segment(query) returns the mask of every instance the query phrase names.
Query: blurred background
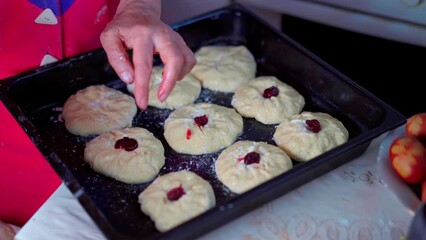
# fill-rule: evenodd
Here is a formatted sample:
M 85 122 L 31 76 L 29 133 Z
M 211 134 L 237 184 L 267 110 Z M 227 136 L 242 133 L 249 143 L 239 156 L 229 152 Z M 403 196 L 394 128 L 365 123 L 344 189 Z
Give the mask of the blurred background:
M 258 15 L 274 27 L 280 30 L 301 44 L 307 49 L 393 107 L 407 117 L 419 112 L 426 112 L 425 89 L 420 87 L 426 81 L 425 68 L 422 58 L 426 56 L 426 0 L 420 0 L 288 0 L 240 0 L 236 1 L 226 0 L 163 0 L 163 20 L 170 24 L 237 2 L 242 4 Z

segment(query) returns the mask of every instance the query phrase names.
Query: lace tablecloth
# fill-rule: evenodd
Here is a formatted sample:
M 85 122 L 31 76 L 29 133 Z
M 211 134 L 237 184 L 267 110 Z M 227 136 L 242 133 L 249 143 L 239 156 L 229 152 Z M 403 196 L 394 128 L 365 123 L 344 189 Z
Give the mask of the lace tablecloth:
M 253 240 L 258 239 L 271 240 L 275 239 L 294 240 L 304 239 L 309 240 L 343 239 L 358 240 L 399 240 L 401 236 L 405 236 L 414 213 L 404 205 L 400 201 L 387 186 L 379 174 L 376 161 L 380 144 L 385 134 L 373 140 L 365 153 L 356 159 L 284 195 L 201 237 L 202 240 L 235 239 Z M 105 238 L 93 221 L 63 183 L 57 190 L 20 231 L 16 236 L 15 240 L 76 239 L 84 240 Z

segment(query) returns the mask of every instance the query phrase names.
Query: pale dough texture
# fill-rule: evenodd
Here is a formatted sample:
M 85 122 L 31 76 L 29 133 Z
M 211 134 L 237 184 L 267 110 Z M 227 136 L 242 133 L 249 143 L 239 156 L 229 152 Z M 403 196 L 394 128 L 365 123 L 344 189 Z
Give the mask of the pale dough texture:
M 287 171 L 293 167 L 292 162 L 289 156 L 282 150 L 278 147 L 265 142 L 245 141 L 236 142 L 223 151 L 220 154 L 215 164 L 215 169 L 218 179 L 233 192 L 241 194 Z M 244 161 L 244 157 L 250 152 L 255 152 L 260 155 L 260 159 L 259 163 L 246 164 Z
M 159 172 L 164 165 L 165 161 L 164 150 L 162 143 L 150 132 L 143 128 L 136 127 L 130 128 L 120 129 L 101 134 L 86 144 L 84 151 L 84 160 L 97 172 L 122 182 L 129 183 L 142 183 L 152 180 Z M 119 148 L 115 148 L 116 141 L 125 137 L 135 139 L 138 145 L 136 149 L 129 151 Z
M 177 226 L 193 218 L 214 207 L 216 203 L 214 192 L 209 182 L 208 182 L 196 174 L 190 171 L 182 170 L 184 171 L 175 172 L 164 175 L 158 177 L 139 195 L 138 199 L 141 206 L 141 210 L 153 220 L 157 229 L 162 232 L 164 232 Z M 181 186 L 185 193 L 178 199 L 173 201 L 169 200 L 167 193 L 171 190 Z
M 261 76 L 240 85 L 236 90 L 233 96 L 231 104 L 243 117 L 255 118 L 258 121 L 265 124 L 277 124 L 283 121 L 287 117 L 291 115 L 298 114 L 301 112 L 305 104 L 304 97 L 292 87 L 273 76 Z M 272 87 L 277 88 L 279 92 L 278 95 L 268 98 L 263 97 L 264 90 Z
M 133 119 L 137 112 L 137 109 L 134 98 L 118 90 L 102 85 L 92 85 L 78 91 L 69 97 L 64 104 L 62 116 L 67 130 L 71 133 L 75 135 L 85 136 L 89 135 L 98 134 L 121 128 L 130 127 Z
M 163 109 L 175 109 L 185 105 L 191 104 L 197 99 L 200 94 L 201 90 L 201 83 L 190 73 L 185 76 L 182 80 L 176 82 L 176 84 L 167 99 L 163 102 L 160 101 L 157 96 L 160 85 L 162 81 L 163 66 L 155 66 L 152 70 L 150 85 L 149 90 L 149 96 L 148 105 L 151 106 Z M 130 84 L 127 84 L 127 88 L 130 93 L 134 94 L 134 83 Z
M 194 76 L 200 81 L 202 86 L 205 88 L 217 91 L 226 92 L 234 92 L 237 87 L 242 83 L 246 82 L 254 78 L 255 76 L 257 65 L 252 54 L 245 46 L 242 45 L 238 46 L 205 46 L 200 48 L 195 54 L 197 61 L 197 63 L 191 71 Z
M 216 152 L 217 151 L 232 144 L 241 133 L 243 129 L 243 119 L 234 109 L 210 103 L 198 103 L 182 107 L 173 111 L 165 121 L 164 128 L 164 136 L 168 143 L 176 152 L 196 155 Z M 205 116 L 209 121 L 203 126 L 198 126 L 194 119 L 201 116 Z
M 282 149 L 294 160 L 304 162 L 308 161 L 327 151 L 332 149 L 348 141 L 349 134 L 342 122 L 326 113 L 316 112 L 302 112 L 301 114 L 293 115 L 289 117 L 278 126 L 273 136 L 273 138 L 277 145 Z M 306 120 L 311 120 L 315 119 L 320 122 L 321 128 L 320 132 L 315 133 L 307 129 L 306 124 Z

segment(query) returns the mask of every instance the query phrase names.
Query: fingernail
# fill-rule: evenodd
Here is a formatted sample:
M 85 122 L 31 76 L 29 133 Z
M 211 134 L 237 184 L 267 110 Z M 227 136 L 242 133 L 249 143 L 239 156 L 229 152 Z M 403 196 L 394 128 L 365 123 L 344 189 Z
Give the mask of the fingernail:
M 122 80 L 126 83 L 131 83 L 132 81 L 132 75 L 129 71 L 125 71 L 120 74 L 122 75 L 120 75 Z
M 145 110 L 147 107 L 147 102 L 146 104 L 145 99 L 142 98 L 140 101 L 140 107 Z
M 163 90 L 159 90 L 158 96 L 160 101 L 160 102 L 164 102 L 165 101 L 167 97 L 164 92 Z

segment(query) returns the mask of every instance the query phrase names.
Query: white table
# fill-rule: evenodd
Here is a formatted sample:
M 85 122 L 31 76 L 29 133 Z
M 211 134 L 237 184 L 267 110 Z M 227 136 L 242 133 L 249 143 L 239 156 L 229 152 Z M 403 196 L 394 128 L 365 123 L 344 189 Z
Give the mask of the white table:
M 284 239 L 288 240 L 303 239 L 331 239 L 335 240 L 346 239 L 355 240 L 359 239 L 390 240 L 398 240 L 407 233 L 413 214 L 413 209 L 406 207 L 394 193 L 387 188 L 386 184 L 378 173 L 377 157 L 380 145 L 385 137 L 385 133 L 372 142 L 366 152 L 356 159 L 284 195 L 201 237 L 200 239 L 249 239 Z M 105 237 L 79 203 L 63 183 L 57 190 L 24 226 L 16 236 L 15 240 L 45 240 L 49 239 L 74 240 L 105 239 Z

